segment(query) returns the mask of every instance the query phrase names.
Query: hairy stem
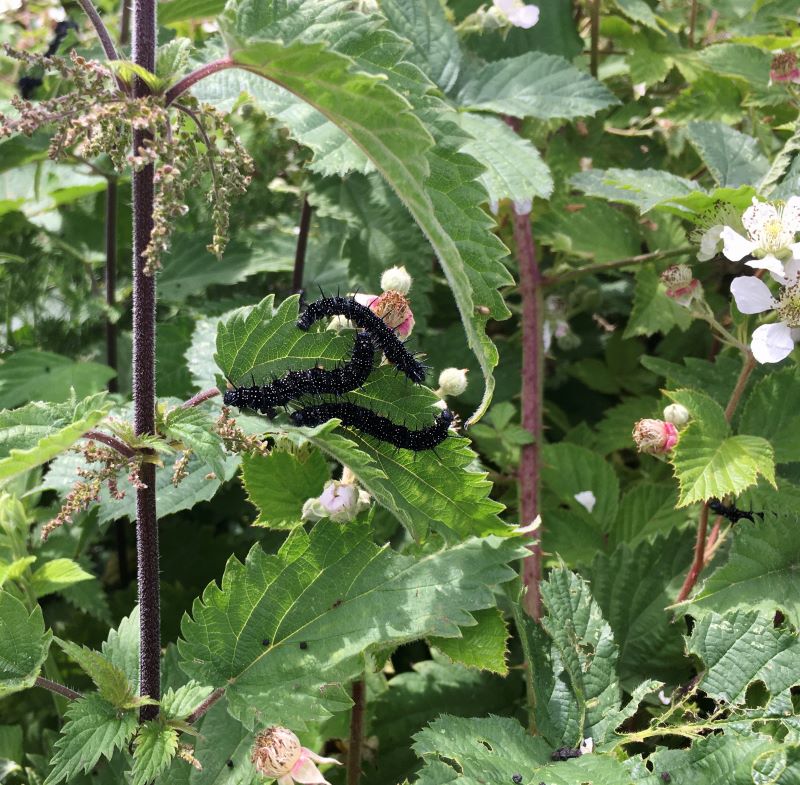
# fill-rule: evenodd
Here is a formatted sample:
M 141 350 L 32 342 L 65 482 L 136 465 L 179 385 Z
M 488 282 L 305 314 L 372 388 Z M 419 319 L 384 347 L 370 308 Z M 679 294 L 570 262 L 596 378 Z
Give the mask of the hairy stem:
M 694 48 L 697 17 L 698 9 L 698 4 L 697 0 L 691 0 L 689 14 L 688 37 L 688 43 L 690 48 Z
M 302 206 L 297 244 L 294 264 L 292 288 L 293 292 L 298 293 L 302 291 L 303 287 L 304 268 L 311 215 L 312 209 L 308 201 L 307 196 L 303 196 Z
M 347 770 L 346 781 L 347 785 L 359 785 L 361 774 L 361 753 L 363 741 L 364 719 L 366 704 L 366 684 L 363 677 L 352 683 L 352 697 L 354 704 L 351 712 L 350 729 L 347 758 Z
M 526 526 L 533 522 L 539 512 L 541 445 L 543 430 L 543 311 L 542 280 L 536 257 L 536 251 L 532 234 L 530 212 L 514 215 L 514 235 L 519 272 L 522 307 L 522 425 L 533 437 L 533 443 L 522 446 L 519 472 L 520 524 Z M 541 616 L 540 584 L 542 567 L 541 560 L 540 530 L 533 533 L 534 540 L 529 546 L 531 553 L 524 561 L 522 578 L 525 589 L 524 602 L 527 613 L 537 621 Z
M 222 698 L 225 692 L 225 688 L 223 687 L 216 688 L 187 718 L 186 722 L 191 725 L 201 718 L 212 706 Z
M 94 6 L 91 0 L 78 0 L 83 10 L 89 18 L 97 33 L 106 56 L 110 60 L 114 61 L 120 59 L 112 38 L 97 10 Z
M 117 227 L 118 185 L 116 178 L 109 178 L 106 194 L 105 229 L 105 250 L 106 254 L 105 273 L 105 298 L 108 311 L 105 320 L 106 352 L 106 364 L 115 371 L 115 375 L 108 381 L 108 391 L 115 394 L 119 390 L 118 381 L 117 330 L 116 324 L 111 316 L 116 305 Z
M 663 251 L 656 251 L 616 260 L 592 264 L 558 275 L 543 277 L 542 284 L 547 287 L 561 284 L 586 275 L 655 260 L 661 260 L 684 255 L 693 251 L 691 247 L 687 246 Z
M 596 78 L 598 73 L 599 53 L 599 36 L 600 8 L 601 0 L 589 0 L 590 6 L 590 72 L 592 76 Z
M 219 388 L 210 388 L 197 394 L 183 403 L 180 408 L 186 409 L 194 407 L 220 394 Z
M 136 454 L 135 450 L 116 437 L 94 430 L 90 430 L 83 434 L 82 438 L 100 442 L 110 447 L 125 457 L 129 458 L 133 458 Z
M 154 168 L 150 165 L 133 173 L 133 376 L 134 428 L 136 435 L 155 434 L 155 362 L 156 292 L 154 276 L 146 274 L 144 253 L 149 243 L 153 227 L 154 185 Z M 136 510 L 138 596 L 140 608 L 140 694 L 158 700 L 160 696 L 160 605 L 158 528 L 155 485 L 155 464 L 144 463 L 139 472 L 145 487 L 137 489 Z M 132 56 L 134 62 L 150 71 L 154 71 L 156 47 L 156 0 L 135 0 Z M 152 719 L 158 712 L 158 706 L 144 706 L 139 713 L 142 720 Z M 134 155 L 147 139 L 143 131 L 135 130 L 133 141 Z M 134 87 L 136 97 L 147 95 L 149 89 L 143 81 L 137 78 Z
M 119 39 L 121 45 L 127 45 L 130 39 L 130 32 L 131 10 L 132 0 L 123 0 L 121 12 Z
M 676 603 L 684 601 L 692 591 L 707 560 L 706 536 L 708 527 L 709 511 L 708 504 L 704 503 L 701 511 L 696 540 L 693 561 L 682 587 L 676 599 Z M 725 409 L 725 419 L 730 422 L 740 401 L 756 363 L 751 351 L 746 351 L 744 355 L 744 362 L 738 378 Z M 719 529 L 715 523 L 715 541 Z
M 81 693 L 73 690 L 59 683 L 44 677 L 37 677 L 35 681 L 35 686 L 43 688 L 60 695 L 70 700 L 75 700 L 82 697 Z
M 209 76 L 220 71 L 230 68 L 237 67 L 238 64 L 233 61 L 231 57 L 227 56 L 207 64 L 186 75 L 168 90 L 165 97 L 166 105 L 169 105 L 177 98 L 196 83 Z

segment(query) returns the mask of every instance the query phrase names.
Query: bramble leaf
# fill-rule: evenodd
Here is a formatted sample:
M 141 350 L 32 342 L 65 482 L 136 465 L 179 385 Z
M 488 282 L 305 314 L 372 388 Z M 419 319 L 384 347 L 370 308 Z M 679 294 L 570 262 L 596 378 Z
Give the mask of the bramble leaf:
M 509 672 L 506 660 L 508 653 L 507 644 L 509 633 L 501 611 L 493 608 L 473 613 L 478 624 L 461 628 L 462 638 L 430 638 L 428 642 L 434 646 L 453 662 L 503 675 Z

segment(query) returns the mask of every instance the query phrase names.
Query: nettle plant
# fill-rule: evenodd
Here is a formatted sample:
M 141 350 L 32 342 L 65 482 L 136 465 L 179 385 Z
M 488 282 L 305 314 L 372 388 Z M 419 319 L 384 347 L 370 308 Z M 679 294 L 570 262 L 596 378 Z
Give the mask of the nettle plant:
M 90 0 L 78 0 L 97 37 L 61 18 L 50 44 L 32 20 L 54 8 L 11 9 L 3 69 L 22 94 L 3 101 L 0 281 L 6 296 L 0 426 L 0 781 L 32 783 L 382 783 L 747 784 L 796 782 L 800 778 L 798 609 L 800 420 L 792 412 L 799 377 L 792 357 L 800 329 L 800 217 L 794 5 L 627 3 L 559 3 L 308 0 L 167 1 L 139 0 L 121 11 L 119 45 Z M 136 593 L 130 585 L 129 521 L 135 522 Z M 132 226 L 130 279 L 116 269 Z

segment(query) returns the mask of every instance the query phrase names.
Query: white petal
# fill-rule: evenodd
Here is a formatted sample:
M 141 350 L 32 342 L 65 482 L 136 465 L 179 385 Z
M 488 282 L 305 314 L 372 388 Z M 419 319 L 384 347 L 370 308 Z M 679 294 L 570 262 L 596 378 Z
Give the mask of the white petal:
M 373 301 L 377 299 L 378 295 L 369 294 L 363 293 L 359 293 L 354 295 L 355 301 L 367 307 L 371 305 Z
M 792 196 L 786 203 L 783 209 L 783 225 L 793 233 L 800 231 L 800 197 L 796 196 Z
M 746 265 L 755 269 L 764 269 L 781 276 L 785 275 L 784 265 L 778 258 L 771 254 L 768 254 L 760 259 L 752 259 L 746 262 Z
M 330 785 L 319 770 L 313 761 L 308 758 L 301 758 L 293 767 L 291 771 L 291 778 L 297 783 L 301 783 L 305 785 Z
M 585 490 L 574 495 L 575 500 L 590 513 L 592 513 L 597 501 L 594 493 L 590 490 Z
M 746 314 L 754 314 L 774 309 L 775 301 L 766 284 L 755 276 L 736 277 L 731 284 L 731 292 L 740 312 Z
M 294 785 L 291 775 L 287 774 L 277 777 L 277 785 Z
M 524 29 L 528 29 L 536 25 L 539 19 L 539 8 L 534 5 L 525 5 L 515 9 L 507 14 L 509 21 L 515 26 Z
M 744 226 L 751 235 L 754 235 L 762 229 L 768 222 L 778 219 L 778 213 L 775 207 L 771 203 L 759 202 L 754 196 L 752 205 L 745 211 L 742 218 L 742 222 Z
M 553 328 L 551 322 L 545 321 L 543 325 L 543 346 L 545 353 L 549 352 L 550 348 L 552 344 L 553 334 Z
M 739 261 L 746 256 L 751 254 L 756 247 L 756 244 L 741 235 L 731 228 L 726 226 L 722 229 L 721 236 L 723 243 L 723 253 L 725 257 L 732 261 Z
M 493 5 L 505 14 L 507 15 L 514 10 L 517 4 L 517 0 L 493 0 Z
M 700 243 L 700 249 L 697 255 L 698 261 L 707 261 L 713 258 L 717 253 L 718 247 L 722 238 L 723 225 L 714 225 L 707 230 L 702 236 Z
M 756 360 L 760 363 L 772 363 L 779 362 L 788 356 L 794 349 L 794 342 L 791 329 L 785 324 L 780 322 L 760 326 L 753 333 L 751 341 L 751 349 Z
M 318 755 L 310 750 L 307 750 L 308 757 L 316 763 L 325 764 L 329 764 L 344 765 L 338 759 L 330 757 L 325 757 Z
M 800 276 L 800 243 L 790 246 L 793 258 L 784 263 L 784 273 L 785 279 L 781 281 L 784 285 L 796 283 Z

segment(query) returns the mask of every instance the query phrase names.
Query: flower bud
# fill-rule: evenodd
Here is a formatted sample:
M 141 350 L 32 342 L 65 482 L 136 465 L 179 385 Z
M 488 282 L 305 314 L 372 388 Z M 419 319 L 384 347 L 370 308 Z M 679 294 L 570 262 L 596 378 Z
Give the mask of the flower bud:
M 414 323 L 414 317 L 408 300 L 405 295 L 397 291 L 387 291 L 376 297 L 372 295 L 356 295 L 355 299 L 368 307 L 402 338 L 408 337 L 413 329 Z
M 683 306 L 689 306 L 693 299 L 702 295 L 702 288 L 699 281 L 693 277 L 691 268 L 684 264 L 669 266 L 661 275 L 661 281 L 666 285 L 666 294 Z
M 681 427 L 687 424 L 690 418 L 690 414 L 687 408 L 681 404 L 673 403 L 665 407 L 663 411 L 663 416 L 665 421 L 674 425 L 677 427 Z
M 283 727 L 273 726 L 258 734 L 251 755 L 251 760 L 258 772 L 264 776 L 275 778 L 288 774 L 300 758 L 302 749 L 299 739 L 293 732 Z
M 632 434 L 633 439 L 639 452 L 655 455 L 666 453 L 672 450 L 678 441 L 678 431 L 674 424 L 656 419 L 642 419 L 635 424 Z
M 404 266 L 396 266 L 386 270 L 382 275 L 380 283 L 383 292 L 394 291 L 404 295 L 408 294 L 412 284 L 412 279 Z
M 467 377 L 468 369 L 459 369 L 452 367 L 444 369 L 440 374 L 438 380 L 439 388 L 436 392 L 440 397 L 451 396 L 459 396 L 466 390 L 468 382 Z
M 800 80 L 800 70 L 796 54 L 792 52 L 780 52 L 773 57 L 770 68 L 770 83 L 783 82 L 795 82 Z
M 318 497 L 309 499 L 304 503 L 301 516 L 303 520 L 317 521 L 325 517 L 339 523 L 346 523 L 355 519 L 370 503 L 369 495 L 354 484 L 331 480 L 325 484 L 322 494 Z

